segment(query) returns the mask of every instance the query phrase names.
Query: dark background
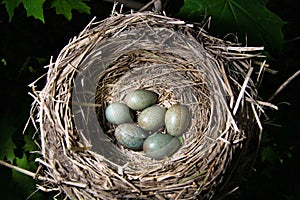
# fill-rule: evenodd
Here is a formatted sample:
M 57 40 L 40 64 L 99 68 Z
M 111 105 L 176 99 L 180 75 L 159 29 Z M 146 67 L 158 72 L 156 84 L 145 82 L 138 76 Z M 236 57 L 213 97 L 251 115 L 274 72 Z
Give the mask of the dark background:
M 0 4 L 0 90 L 1 94 L 0 121 L 0 148 L 4 148 L 6 140 L 11 139 L 14 145 L 13 152 L 15 158 L 12 163 L 16 165 L 26 156 L 27 160 L 24 164 L 25 168 L 35 171 L 34 158 L 27 149 L 34 150 L 33 146 L 26 149 L 26 140 L 22 132 L 29 116 L 30 107 L 33 100 L 27 93 L 31 91 L 28 85 L 47 71 L 43 66 L 48 65 L 51 55 L 55 58 L 63 47 L 68 44 L 69 39 L 78 34 L 95 15 L 98 21 L 111 15 L 112 3 L 100 1 L 91 1 L 87 3 L 91 8 L 91 15 L 73 12 L 73 18 L 69 21 L 60 15 L 56 15 L 54 10 L 48 7 L 44 11 L 45 23 L 30 17 L 26 17 L 26 12 L 22 6 L 16 9 L 12 21 L 8 23 L 8 16 L 4 6 Z M 241 187 L 235 199 L 278 199 L 293 200 L 300 199 L 300 176 L 299 169 L 300 145 L 299 90 L 300 82 L 298 77 L 287 85 L 285 89 L 275 97 L 272 103 L 278 106 L 278 111 L 266 109 L 265 113 L 269 119 L 264 119 L 264 128 L 261 149 L 253 173 Z M 259 91 L 261 98 L 266 100 L 288 78 L 300 68 L 300 16 L 299 12 L 300 7 L 296 0 L 283 1 L 277 0 L 268 1 L 267 7 L 273 12 L 288 23 L 282 28 L 285 39 L 284 47 L 281 52 L 267 51 L 269 55 L 268 62 L 271 68 L 279 72 L 275 75 L 266 73 Z M 35 191 L 35 183 L 31 178 L 13 171 L 0 165 L 0 199 L 25 199 Z M 175 14 L 183 3 L 183 1 L 174 1 L 167 8 L 169 16 Z M 35 192 L 30 199 L 46 199 L 54 197 L 52 193 Z M 34 129 L 30 127 L 26 130 L 26 135 L 34 135 Z M 40 83 L 40 89 L 44 86 Z M 9 159 L 4 156 L 4 160 Z M 210 34 L 219 34 L 214 32 Z

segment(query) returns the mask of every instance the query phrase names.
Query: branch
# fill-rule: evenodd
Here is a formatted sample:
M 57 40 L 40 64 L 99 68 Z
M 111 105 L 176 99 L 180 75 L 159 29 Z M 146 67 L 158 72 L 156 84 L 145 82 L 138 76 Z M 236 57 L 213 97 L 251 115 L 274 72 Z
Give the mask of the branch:
M 107 2 L 113 2 L 111 3 L 118 2 L 122 4 L 127 7 L 137 10 L 141 9 L 144 5 L 143 3 L 133 0 L 103 0 Z
M 36 179 L 43 181 L 46 181 L 57 184 L 57 181 L 54 180 L 46 177 L 41 176 L 37 174 L 27 170 L 13 165 L 8 163 L 1 160 L 0 161 L 0 165 L 2 165 L 17 171 L 33 178 Z M 88 186 L 84 183 L 69 181 L 61 181 L 61 183 L 65 183 L 64 184 L 78 187 L 85 188 Z
M 36 174 L 27 170 L 21 168 L 10 164 L 1 160 L 0 161 L 0 165 L 2 165 L 10 168 L 17 171 L 29 176 L 33 177 L 34 179 L 36 176 Z
M 154 7 L 158 1 L 158 5 L 159 3 L 161 4 L 157 6 L 161 7 L 157 9 L 162 10 L 162 9 L 161 5 L 162 7 L 161 2 L 160 0 L 153 0 L 151 1 L 145 5 L 140 9 L 138 10 L 141 12 L 145 10 L 153 4 L 154 4 Z
M 269 102 L 271 101 L 276 97 L 278 93 L 282 91 L 290 82 L 300 74 L 300 70 L 299 70 L 296 72 L 283 83 L 275 92 L 271 97 L 270 96 L 268 100 Z

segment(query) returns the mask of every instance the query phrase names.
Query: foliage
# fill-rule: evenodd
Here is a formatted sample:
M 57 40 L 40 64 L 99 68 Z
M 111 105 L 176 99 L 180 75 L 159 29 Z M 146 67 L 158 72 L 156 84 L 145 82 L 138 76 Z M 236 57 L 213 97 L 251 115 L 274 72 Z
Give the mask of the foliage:
M 1 129 L 0 138 L 0 160 L 5 160 L 5 161 L 27 170 L 34 171 L 38 168 L 37 167 L 34 161 L 37 156 L 29 152 L 33 151 L 37 151 L 37 147 L 34 143 L 31 137 L 32 133 L 28 133 L 28 131 L 26 135 L 17 135 L 20 130 L 16 127 L 22 127 L 22 125 L 17 123 L 21 122 L 12 117 L 12 115 L 7 113 L 0 120 L 0 131 Z M 7 199 L 22 199 L 28 196 L 33 195 L 31 199 L 41 199 L 44 195 L 40 192 L 32 194 L 36 189 L 35 183 L 32 178 L 14 170 L 6 171 L 9 169 L 4 169 L 4 167 L 0 166 L 0 175 L 5 181 L 5 176 L 9 176 L 10 182 L 6 182 L 0 183 L 1 186 L 0 189 L 1 196 L 6 200 L 6 195 L 10 194 Z M 14 192 L 17 190 L 19 192 Z
M 0 160 L 4 160 L 5 159 L 11 162 L 12 163 L 15 157 L 14 152 L 14 148 L 15 150 L 16 146 L 12 140 L 12 136 L 13 134 L 17 129 L 14 124 L 14 121 L 12 117 L 8 115 L 4 115 L 3 118 L 0 119 L 0 128 L 1 132 L 0 137 L 0 147 L 1 145 L 0 154 Z
M 205 15 L 211 17 L 211 29 L 223 34 L 232 33 L 238 33 L 240 38 L 246 36 L 248 41 L 257 45 L 268 45 L 273 48 L 278 49 L 282 49 L 284 38 L 283 34 L 281 30 L 285 22 L 275 14 L 266 8 L 264 1 L 260 0 L 185 0 L 185 5 L 181 9 L 179 13 L 180 16 L 184 16 L 193 21 L 201 21 Z
M 52 7 L 54 7 L 56 11 L 56 14 L 61 14 L 65 16 L 68 20 L 71 20 L 72 18 L 72 9 L 78 10 L 80 12 L 90 14 L 90 7 L 85 4 L 82 0 L 53 0 L 51 6 Z
M 27 12 L 27 16 L 32 16 L 36 19 L 43 21 L 41 22 L 45 22 L 43 11 L 43 6 L 45 2 L 45 0 L 33 0 L 35 1 L 29 0 L 3 0 L 2 3 L 4 3 L 6 7 L 6 9 L 9 15 L 9 21 L 11 21 L 14 15 L 14 10 L 22 3 Z M 90 14 L 90 7 L 85 3 L 83 2 L 86 0 L 52 0 L 51 3 L 51 8 L 55 8 L 57 14 L 61 14 L 65 16 L 68 20 L 71 20 L 72 16 L 72 10 L 76 10 L 83 13 Z

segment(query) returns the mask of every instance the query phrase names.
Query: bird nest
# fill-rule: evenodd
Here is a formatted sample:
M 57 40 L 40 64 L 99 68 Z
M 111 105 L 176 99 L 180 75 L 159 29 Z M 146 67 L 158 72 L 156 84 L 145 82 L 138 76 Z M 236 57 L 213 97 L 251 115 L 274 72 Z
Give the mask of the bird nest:
M 36 91 L 36 83 L 32 83 L 34 101 L 32 109 L 32 118 L 40 134 L 39 140 L 41 157 L 36 160 L 42 166 L 38 174 L 42 183 L 38 188 L 45 191 L 59 191 L 60 195 L 72 199 L 205 199 L 222 197 L 234 190 L 253 164 L 259 143 L 261 125 L 259 121 L 260 106 L 257 100 L 256 84 L 251 80 L 261 80 L 253 70 L 262 71 L 264 67 L 257 52 L 263 48 L 243 47 L 237 44 L 210 36 L 197 24 L 188 24 L 180 20 L 147 12 L 140 13 L 116 14 L 100 22 L 91 22 L 78 36 L 73 38 L 61 51 L 56 61 L 49 64 L 45 87 L 40 91 Z M 146 89 L 158 93 L 158 104 L 166 108 L 177 103 L 188 105 L 191 115 L 190 128 L 182 135 L 182 147 L 172 156 L 159 160 L 148 158 L 143 151 L 136 151 L 125 148 L 117 143 L 113 134 L 115 127 L 105 120 L 104 111 L 108 104 L 118 101 L 122 102 L 127 93 L 135 89 Z

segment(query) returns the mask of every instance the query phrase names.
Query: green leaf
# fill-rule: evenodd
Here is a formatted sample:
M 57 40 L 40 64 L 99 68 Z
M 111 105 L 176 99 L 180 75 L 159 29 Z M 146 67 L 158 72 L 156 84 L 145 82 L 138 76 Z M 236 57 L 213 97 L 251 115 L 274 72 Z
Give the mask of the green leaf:
M 21 168 L 29 170 L 29 171 L 36 170 L 37 167 L 35 161 L 34 163 L 34 159 L 32 160 L 30 160 L 31 156 L 28 157 L 24 152 L 22 159 L 21 157 L 21 159 L 17 157 L 16 158 L 16 165 Z
M 65 16 L 68 20 L 71 20 L 72 18 L 72 10 L 76 10 L 82 13 L 85 13 L 90 14 L 90 7 L 87 5 L 81 0 L 53 0 L 52 4 L 51 5 L 52 8 L 55 8 L 56 12 L 56 14 L 61 14 Z
M 12 136 L 15 132 L 17 129 L 14 124 L 14 120 L 13 117 L 7 114 L 4 114 L 0 122 L 0 160 L 6 159 L 12 163 L 15 158 L 14 150 L 16 147 L 16 146 L 12 140 Z
M 4 3 L 9 16 L 9 21 L 11 22 L 13 15 L 14 17 L 14 12 L 15 8 L 17 8 L 21 2 L 21 0 L 3 0 L 2 3 Z
M 12 138 L 8 138 L 3 144 L 2 142 L 0 153 L 0 159 L 3 160 L 5 158 L 12 163 L 15 157 L 14 150 L 16 147 L 14 143 L 11 139 Z
M 36 144 L 34 142 L 31 136 L 29 135 L 24 135 L 24 138 L 25 144 L 23 148 L 24 150 L 29 151 L 34 151 L 38 149 Z
M 252 45 L 267 45 L 272 48 L 279 50 L 281 50 L 284 42 L 284 37 L 281 29 L 285 22 L 275 14 L 268 10 L 265 5 L 266 1 L 260 0 L 189 0 L 185 0 L 185 4 L 181 9 L 178 15 L 190 20 L 201 22 L 205 16 L 211 16 L 211 24 L 210 29 L 220 34 L 225 35 L 229 33 L 238 33 L 239 38 L 247 36 L 247 40 Z
M 43 23 L 45 22 L 44 19 L 43 8 L 44 0 L 22 0 L 22 2 L 26 10 L 27 14 L 27 16 L 32 16 L 36 19 L 38 19 L 42 21 Z
M 27 16 L 32 16 L 36 19 L 38 19 L 42 21 L 44 23 L 43 7 L 44 1 L 44 0 L 4 0 L 3 1 L 2 3 L 4 3 L 9 16 L 9 21 L 11 21 L 13 16 L 14 16 L 14 9 L 18 7 L 20 3 L 23 3 L 25 10 L 26 8 Z
M 14 181 L 15 187 L 21 190 L 22 191 L 18 191 L 25 194 L 23 194 L 24 196 L 27 192 L 27 196 L 33 194 L 36 189 L 36 186 L 33 178 L 29 176 L 19 172 L 15 170 L 13 170 L 12 173 L 12 180 Z M 35 163 L 34 161 L 30 161 L 26 154 L 23 154 L 23 156 L 20 160 L 20 158 L 16 158 L 16 165 L 21 168 L 24 169 L 31 171 L 31 172 L 35 172 L 37 168 Z

